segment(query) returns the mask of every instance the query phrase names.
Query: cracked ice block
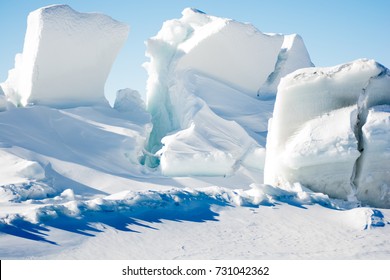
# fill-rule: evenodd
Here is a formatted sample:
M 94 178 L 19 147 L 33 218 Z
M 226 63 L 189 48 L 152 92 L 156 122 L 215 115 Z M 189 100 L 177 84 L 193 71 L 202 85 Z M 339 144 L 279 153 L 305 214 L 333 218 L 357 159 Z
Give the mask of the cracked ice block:
M 363 152 L 362 156 L 359 160 L 359 168 L 355 183 L 357 186 L 357 195 L 358 199 L 365 203 L 379 207 L 390 208 L 390 105 L 383 105 L 374 107 L 368 111 L 367 119 L 362 129 Z

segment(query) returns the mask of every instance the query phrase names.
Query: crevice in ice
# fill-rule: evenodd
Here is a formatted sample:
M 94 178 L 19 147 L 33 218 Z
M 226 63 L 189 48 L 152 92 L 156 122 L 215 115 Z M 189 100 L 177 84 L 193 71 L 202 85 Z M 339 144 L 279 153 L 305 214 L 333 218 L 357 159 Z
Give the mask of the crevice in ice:
M 272 85 L 275 84 L 275 80 L 280 77 L 280 73 L 284 66 L 288 57 L 288 48 L 281 48 L 276 61 L 274 71 L 270 73 L 264 85 L 259 89 L 257 93 L 257 97 L 261 100 L 267 100 L 274 99 L 275 97 L 275 90 L 272 89 Z
M 358 142 L 357 146 L 360 153 L 360 156 L 356 159 L 351 177 L 351 187 L 353 192 L 351 195 L 350 199 L 357 200 L 356 196 L 357 186 L 357 178 L 360 171 L 364 152 L 363 130 L 363 126 L 365 125 L 367 119 L 369 103 L 369 88 L 373 81 L 371 80 L 378 79 L 387 74 L 387 69 L 380 65 L 382 69 L 377 75 L 370 77 L 365 85 L 362 89 L 361 93 L 358 98 L 357 106 L 358 112 L 357 117 L 357 121 L 355 125 L 355 135 Z

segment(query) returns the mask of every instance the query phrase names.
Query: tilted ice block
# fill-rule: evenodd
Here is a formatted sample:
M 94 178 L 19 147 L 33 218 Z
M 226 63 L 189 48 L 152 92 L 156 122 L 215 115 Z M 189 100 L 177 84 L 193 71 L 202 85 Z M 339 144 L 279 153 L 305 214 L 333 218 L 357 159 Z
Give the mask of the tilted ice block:
M 259 89 L 269 80 L 269 76 L 274 73 L 273 85 L 278 83 L 281 75 L 303 66 L 312 66 L 310 59 L 299 36 L 285 36 L 278 34 L 265 34 L 257 30 L 254 26 L 227 19 L 210 16 L 193 9 L 184 9 L 182 18 L 165 22 L 156 36 L 148 40 L 146 53 L 150 60 L 145 66 L 149 75 L 147 90 L 147 107 L 152 116 L 153 128 L 147 148 L 151 153 L 156 153 L 160 148 L 162 173 L 173 175 L 177 165 L 177 174 L 198 175 L 205 171 L 208 175 L 219 175 L 231 172 L 242 164 L 262 170 L 264 161 L 264 148 L 268 120 L 272 113 L 275 91 L 270 99 L 259 95 Z M 195 169 L 195 162 L 202 169 Z M 289 54 L 282 57 L 281 52 Z
M 68 107 L 103 103 L 107 103 L 104 94 L 104 85 L 116 56 L 126 39 L 129 29 L 127 25 L 116 21 L 106 15 L 95 13 L 78 13 L 66 5 L 53 5 L 36 10 L 29 14 L 27 28 L 22 55 L 17 56 L 14 69 L 10 72 L 8 80 L 5 84 L 12 88 L 7 90 L 12 101 L 24 105 L 31 103 L 56 107 Z
M 368 111 L 367 119 L 362 129 L 363 132 L 362 137 L 364 151 L 359 161 L 359 166 L 355 183 L 357 187 L 357 198 L 365 203 L 379 207 L 390 207 L 390 105 L 384 105 L 375 107 L 374 107 Z
M 388 69 L 372 60 L 361 59 L 350 63 L 328 68 L 310 68 L 297 70 L 283 78 L 278 88 L 273 117 L 270 121 L 267 143 L 267 150 L 264 177 L 267 184 L 286 186 L 299 182 L 316 191 L 327 193 L 333 197 L 346 199 L 354 196 L 356 191 L 361 192 L 361 180 L 354 180 L 361 177 L 361 165 L 367 156 L 364 142 L 362 141 L 364 134 L 364 127 L 369 109 L 373 106 L 384 104 L 390 104 L 390 74 Z M 381 172 L 386 170 L 386 166 L 382 166 Z M 368 184 L 364 188 L 372 189 Z

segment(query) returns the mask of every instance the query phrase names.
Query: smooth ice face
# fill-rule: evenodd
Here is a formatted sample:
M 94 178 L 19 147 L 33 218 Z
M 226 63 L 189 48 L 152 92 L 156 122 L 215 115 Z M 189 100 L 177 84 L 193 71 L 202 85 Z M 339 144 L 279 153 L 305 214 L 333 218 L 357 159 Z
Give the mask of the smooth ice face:
M 365 203 L 379 207 L 390 207 L 390 140 L 390 105 L 383 105 L 371 108 L 368 112 L 367 119 L 362 129 L 362 138 L 364 151 L 360 160 L 359 168 L 355 182 L 357 186 L 357 198 Z
M 105 15 L 94 13 L 78 13 L 66 5 L 53 5 L 36 10 L 29 14 L 23 50 L 23 53 L 16 56 L 14 69 L 10 71 L 8 79 L 4 84 L 6 88 L 5 92 L 11 101 L 17 104 L 25 105 L 30 103 L 63 108 L 77 106 L 107 103 L 104 94 L 104 85 L 115 58 L 127 37 L 129 29 L 127 25 L 120 23 Z
M 149 74 L 147 89 L 147 107 L 152 116 L 153 128 L 147 148 L 151 153 L 157 153 L 163 173 L 167 175 L 225 175 L 233 172 L 242 165 L 257 169 L 262 172 L 264 161 L 264 149 L 268 120 L 272 113 L 276 88 L 281 76 L 299 68 L 311 66 L 310 59 L 300 37 L 295 35 L 285 36 L 278 34 L 264 34 L 251 25 L 227 19 L 210 16 L 193 9 L 184 9 L 182 18 L 165 22 L 162 28 L 156 36 L 148 40 L 146 53 L 150 60 L 145 66 Z M 149 166 L 159 164 L 149 158 Z M 267 87 L 266 93 L 259 90 Z
M 381 206 L 390 207 L 386 186 L 390 179 L 383 157 L 382 164 L 370 164 L 379 152 L 385 157 L 386 146 L 377 145 L 379 150 L 375 150 L 372 146 L 376 139 L 383 140 L 387 133 L 383 128 L 389 125 L 385 121 L 382 125 L 382 134 L 370 142 L 367 137 L 375 126 L 371 125 L 371 120 L 376 114 L 371 112 L 370 108 L 377 105 L 390 104 L 390 75 L 388 69 L 372 60 L 361 59 L 347 64 L 326 68 L 311 68 L 298 70 L 284 77 L 279 85 L 273 117 L 270 122 L 265 169 L 265 184 L 279 185 L 286 188 L 298 182 L 316 191 L 322 192 L 336 198 L 349 199 L 354 199 L 356 192 L 358 199 L 374 206 Z M 374 173 L 381 175 L 369 177 Z M 370 177 L 372 182 L 364 181 Z

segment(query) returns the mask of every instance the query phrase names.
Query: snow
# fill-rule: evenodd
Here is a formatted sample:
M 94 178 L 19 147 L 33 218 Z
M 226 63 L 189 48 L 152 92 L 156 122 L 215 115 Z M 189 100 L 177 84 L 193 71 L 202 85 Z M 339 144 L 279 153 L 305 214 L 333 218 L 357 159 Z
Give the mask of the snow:
M 169 176 L 188 176 L 192 175 L 225 176 L 235 172 L 241 165 L 262 171 L 265 154 L 264 150 L 268 119 L 272 114 L 276 86 L 281 76 L 299 68 L 312 65 L 308 54 L 301 38 L 296 35 L 264 34 L 251 25 L 228 19 L 215 17 L 193 9 L 185 9 L 182 13 L 182 18 L 166 21 L 156 36 L 148 40 L 146 53 L 150 60 L 145 66 L 149 74 L 147 89 L 147 107 L 152 116 L 153 127 L 147 149 L 156 157 L 147 157 L 146 164 L 154 167 L 159 164 L 163 174 Z M 259 90 L 266 83 L 270 92 L 260 95 Z
M 389 227 L 384 225 L 388 222 L 384 215 L 388 215 L 388 211 L 365 208 L 355 208 L 345 203 L 333 201 L 323 195 L 303 191 L 299 192 L 288 192 L 274 187 L 257 184 L 247 191 L 213 187 L 198 189 L 171 189 L 164 191 L 126 191 L 102 198 L 82 201 L 76 197 L 68 190 L 53 198 L 43 199 L 38 207 L 28 212 L 8 216 L 3 227 L 10 234 L 4 237 L 0 242 L 14 244 L 18 235 L 26 238 L 19 240 L 15 247 L 24 246 L 23 254 L 9 246 L 5 246 L 2 253 L 9 257 L 55 259 L 201 259 L 205 258 L 226 259 L 305 259 L 309 258 L 332 259 L 387 258 L 389 247 L 386 242 Z M 23 232 L 16 226 L 24 221 L 26 229 L 30 231 Z M 40 247 L 34 244 L 39 241 Z M 34 205 L 35 201 L 29 201 Z
M 56 107 L 67 107 L 107 103 L 104 94 L 104 85 L 116 55 L 126 40 L 129 29 L 126 25 L 118 22 L 105 15 L 94 13 L 78 13 L 66 5 L 51 5 L 29 13 L 23 50 L 23 54 L 18 54 L 15 60 L 15 69 L 11 70 L 8 79 L 5 83 L 5 92 L 15 104 L 20 104 L 24 106 L 31 103 Z
M 79 13 L 62 4 L 36 10 L 30 17 L 24 52 L 16 56 L 14 68 L 0 90 L 0 259 L 320 259 L 388 259 L 390 255 L 390 223 L 389 160 L 390 88 L 389 70 L 374 61 L 360 60 L 330 68 L 299 68 L 312 66 L 302 39 L 297 35 L 263 34 L 251 25 L 208 15 L 194 9 L 184 9 L 182 18 L 165 22 L 160 32 L 147 43 L 149 81 L 146 105 L 137 91 L 127 88 L 119 90 L 112 109 L 104 100 L 102 89 L 111 64 L 128 31 L 127 27 L 104 15 Z M 79 39 L 77 50 L 69 49 L 66 64 L 48 65 L 51 43 L 65 41 L 67 30 L 72 41 Z M 82 84 L 69 74 L 57 80 L 44 72 L 50 69 L 54 75 L 71 66 L 83 80 Z M 84 72 L 78 68 L 91 62 L 90 56 L 105 46 L 103 59 L 96 61 L 97 66 Z M 33 65 L 43 67 L 36 84 L 22 78 Z M 20 90 L 29 85 L 39 90 L 25 94 Z M 25 60 L 38 49 L 35 63 Z M 38 40 L 33 28 L 42 28 L 42 38 Z M 88 54 L 82 53 L 94 43 L 99 42 Z M 53 32 L 58 27 L 58 39 Z M 91 91 L 97 85 L 101 90 Z
M 0 164 L 0 168 L 2 171 L 0 175 L 0 181 L 4 184 L 10 184 L 27 182 L 29 180 L 39 180 L 44 178 L 44 171 L 42 167 L 36 162 L 27 160 L 24 159 L 2 150 L 0 150 L 0 157 L 2 160 Z
M 328 68 L 310 68 L 298 70 L 284 77 L 279 86 L 272 120 L 270 122 L 265 169 L 265 183 L 288 188 L 291 184 L 298 182 L 316 191 L 324 192 L 336 198 L 347 199 L 356 199 L 355 195 L 356 191 L 360 193 L 357 198 L 362 197 L 362 189 L 370 189 L 370 199 L 361 199 L 377 207 L 389 207 L 390 204 L 383 201 L 385 199 L 378 189 L 369 183 L 362 184 L 354 182 L 355 177 L 362 177 L 364 173 L 360 174 L 361 170 L 360 165 L 367 165 L 366 160 L 371 157 L 371 151 L 365 149 L 365 145 L 361 138 L 361 134 L 365 135 L 371 126 L 361 129 L 365 126 L 368 110 L 376 105 L 390 104 L 390 78 L 389 71 L 383 66 L 372 60 L 361 59 L 350 63 Z M 376 172 L 387 174 L 386 165 L 381 164 L 374 168 Z
M 10 162 L 9 154 L 13 154 L 15 165 L 15 171 L 1 172 L 3 180 L 14 173 L 20 173 L 19 167 L 24 166 L 29 167 L 34 161 L 45 170 L 45 178 L 53 180 L 58 190 L 63 190 L 67 184 L 71 184 L 82 191 L 96 193 L 110 187 L 121 189 L 129 184 L 127 177 L 142 173 L 143 168 L 139 163 L 139 158 L 143 155 L 142 151 L 150 128 L 149 117 L 147 113 L 141 114 L 134 118 L 129 115 L 108 107 L 80 107 L 60 110 L 42 106 L 34 106 L 23 108 L 16 108 L 0 113 L 0 125 L 2 133 L 0 137 L 2 156 L 2 164 L 6 165 Z M 20 158 L 26 160 L 20 162 L 15 158 Z M 39 179 L 34 176 L 30 179 Z

